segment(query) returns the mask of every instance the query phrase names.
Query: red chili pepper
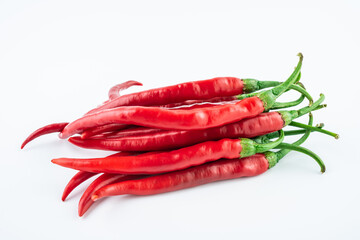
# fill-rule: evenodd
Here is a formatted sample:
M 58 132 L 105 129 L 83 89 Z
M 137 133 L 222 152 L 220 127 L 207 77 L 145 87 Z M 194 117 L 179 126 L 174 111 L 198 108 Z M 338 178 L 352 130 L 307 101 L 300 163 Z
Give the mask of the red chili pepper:
M 81 197 L 78 207 L 78 213 L 80 217 L 89 209 L 94 202 L 91 198 L 92 194 L 99 189 L 109 184 L 122 182 L 124 181 L 138 179 L 143 177 L 144 176 L 132 175 L 110 174 L 105 173 L 100 176 L 90 184 Z
M 80 172 L 76 173 L 68 183 L 65 188 L 63 192 L 62 198 L 62 201 L 65 201 L 67 197 L 75 188 L 88 179 L 98 174 L 98 173 L 87 172 L 83 171 L 78 171 Z
M 206 162 L 214 161 L 223 158 L 230 159 L 238 157 L 244 157 L 253 155 L 256 153 L 263 152 L 273 148 L 283 141 L 284 134 L 281 134 L 281 137 L 276 141 L 264 144 L 259 144 L 247 138 L 235 139 L 223 139 L 219 141 L 210 141 L 201 143 L 191 146 L 171 151 L 149 154 L 145 156 L 140 155 L 136 156 L 114 157 L 87 159 L 81 159 L 65 158 L 53 159 L 52 162 L 61 166 L 89 172 L 118 173 L 121 174 L 151 174 L 160 173 L 178 170 L 202 164 Z
M 86 129 L 102 125 L 116 123 L 129 124 L 155 128 L 166 129 L 191 130 L 201 129 L 213 127 L 241 120 L 241 119 L 253 117 L 264 111 L 263 102 L 257 97 L 251 97 L 243 100 L 236 104 L 228 104 L 219 106 L 188 110 L 172 110 L 150 107 L 121 107 L 104 111 L 90 115 L 85 116 L 67 125 L 60 134 L 60 138 L 67 138 Z
M 259 94 L 259 96 L 250 97 L 233 104 L 227 104 L 211 107 L 207 107 L 199 109 L 186 110 L 169 110 L 160 108 L 148 107 L 119 107 L 114 109 L 110 109 L 100 112 L 85 116 L 67 125 L 60 134 L 60 138 L 67 138 L 88 128 L 114 123 L 130 124 L 156 128 L 165 129 L 190 130 L 202 129 L 220 126 L 226 124 L 242 120 L 243 119 L 253 117 L 270 108 L 275 102 L 277 98 L 290 86 L 296 81 L 301 68 L 303 56 L 299 54 L 300 58 L 299 62 L 295 70 L 288 80 L 276 87 L 272 89 Z
M 93 138 L 95 135 L 95 138 L 120 136 L 131 135 L 136 135 L 141 132 L 154 132 L 161 131 L 161 129 L 148 128 L 144 127 L 135 127 L 134 129 L 133 125 L 122 124 L 118 124 L 116 123 L 114 124 L 109 124 L 95 127 L 84 130 L 82 134 L 81 133 L 81 138 L 84 139 Z M 186 110 L 203 108 L 206 107 L 212 107 L 217 106 L 222 103 L 220 102 L 216 102 L 218 103 L 213 102 L 215 103 L 206 103 L 190 105 L 186 105 L 168 109 L 178 109 L 176 110 L 182 109 Z M 124 131 L 118 132 L 123 129 L 127 129 Z
M 55 123 L 47 125 L 38 129 L 29 135 L 22 144 L 21 147 L 21 149 L 23 149 L 27 143 L 28 143 L 34 139 L 41 136 L 49 133 L 60 132 L 61 132 L 68 123 L 66 122 L 62 123 Z
M 79 171 L 78 173 L 73 176 L 73 177 L 68 183 L 65 188 L 63 192 L 62 199 L 62 201 L 65 201 L 67 197 L 75 188 L 88 179 L 92 177 L 98 173 L 84 172 L 86 171 Z M 136 153 L 128 152 L 119 152 L 121 153 L 116 153 L 109 156 L 107 157 L 120 156 L 127 156 L 135 154 Z
M 183 102 L 187 100 L 201 100 L 210 99 L 218 97 L 228 97 L 240 94 L 254 91 L 268 87 L 276 86 L 280 82 L 264 81 L 259 81 L 252 79 L 241 79 L 233 77 L 219 77 L 211 79 L 184 83 L 171 86 L 159 88 L 121 96 L 107 103 L 88 112 L 88 114 L 94 113 L 103 110 L 123 106 L 138 106 L 136 105 L 146 106 L 163 105 L 167 104 Z
M 182 170 L 149 177 L 138 180 L 130 180 L 125 182 L 110 184 L 97 190 L 92 196 L 92 200 L 96 200 L 103 197 L 126 194 L 141 195 L 149 195 L 163 193 L 192 187 L 216 181 L 244 177 L 255 176 L 265 172 L 269 167 L 269 163 L 265 155 L 266 154 L 256 154 L 252 156 L 240 159 L 221 160 Z
M 135 85 L 142 86 L 143 84 L 139 82 L 131 80 L 129 81 L 125 81 L 127 82 L 121 83 L 116 85 L 111 88 L 110 89 L 108 93 L 109 99 L 110 100 L 116 99 L 116 98 L 120 97 L 120 93 L 119 92 L 128 88 Z
M 211 104 L 218 103 L 226 103 L 237 100 L 246 98 L 251 96 L 255 96 L 259 93 L 251 93 L 249 94 L 245 94 L 237 96 L 223 97 L 219 97 L 206 100 L 188 100 L 180 103 L 176 103 L 159 106 L 160 107 L 175 109 L 190 109 L 186 107 L 192 104 L 195 108 L 198 104 L 198 106 L 204 106 L 209 103 L 209 106 L 215 106 Z M 299 81 L 301 77 L 301 73 L 299 73 L 296 81 L 296 84 L 291 85 L 288 90 L 292 89 L 301 93 L 301 97 L 297 100 L 293 102 L 285 103 L 275 103 L 273 107 L 272 106 L 272 110 L 274 107 L 278 109 L 279 108 L 291 107 L 300 104 L 305 97 L 309 99 L 311 105 L 312 99 L 310 95 L 305 89 L 304 85 L 301 83 L 297 81 Z M 281 84 L 279 81 L 278 85 Z

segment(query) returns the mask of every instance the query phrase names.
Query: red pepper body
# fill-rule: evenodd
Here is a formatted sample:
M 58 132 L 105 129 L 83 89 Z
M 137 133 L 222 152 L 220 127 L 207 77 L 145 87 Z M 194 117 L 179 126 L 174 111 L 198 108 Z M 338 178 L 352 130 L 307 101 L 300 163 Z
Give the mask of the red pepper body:
M 139 127 L 143 129 L 139 131 L 137 129 L 133 129 L 133 125 L 120 124 L 114 123 L 116 124 L 109 124 L 96 127 L 84 130 L 82 134 L 81 133 L 81 138 L 86 139 L 95 136 L 98 138 L 99 136 L 96 135 L 116 135 L 116 131 L 117 132 L 123 129 L 127 129 L 130 128 L 128 133 L 126 130 L 127 134 L 131 134 L 132 135 L 136 133 L 134 132 L 142 132 L 144 129 L 144 127 Z M 200 102 L 199 100 L 199 103 L 190 104 L 186 105 L 182 105 L 177 107 L 169 108 L 169 109 L 173 110 L 177 110 L 184 109 L 182 110 L 198 109 L 206 107 L 212 107 L 217 106 L 222 103 L 221 101 L 208 103 L 209 102 Z M 123 133 L 119 133 L 119 135 L 124 135 Z M 230 103 L 230 101 L 229 101 L 225 103 Z
M 147 107 L 120 107 L 85 116 L 67 125 L 63 130 L 59 136 L 62 138 L 67 138 L 74 134 L 81 132 L 85 129 L 108 124 L 115 123 L 131 124 L 136 125 L 162 129 L 193 130 L 215 127 L 227 124 L 256 116 L 264 111 L 264 103 L 256 96 L 254 97 L 250 97 L 234 103 L 188 110 L 170 110 L 161 108 Z
M 215 142 L 213 141 L 206 142 L 180 149 L 171 151 L 135 156 L 115 157 L 84 159 L 75 159 L 67 158 L 53 159 L 52 162 L 59 165 L 66 167 L 84 171 L 93 172 L 128 174 L 151 174 L 160 173 L 178 170 L 202 164 L 206 162 L 213 161 L 223 158 L 230 159 L 235 158 L 239 158 L 242 151 L 241 140 L 237 139 L 224 139 Z
M 110 139 L 116 139 L 126 137 L 142 135 L 152 134 L 165 132 L 170 130 L 157 129 L 157 128 L 138 127 L 134 127 L 128 129 L 122 130 L 115 132 L 107 133 L 100 135 L 94 136 L 94 138 L 101 139 L 107 138 Z
M 91 198 L 92 194 L 99 189 L 109 184 L 122 182 L 123 181 L 131 180 L 136 179 L 142 177 L 140 176 L 133 175 L 111 174 L 107 174 L 105 173 L 100 176 L 91 183 L 85 191 L 81 197 L 78 207 L 78 212 L 79 216 L 82 216 L 91 206 L 94 202 Z
M 49 133 L 60 132 L 61 132 L 68 123 L 66 122 L 64 123 L 56 123 L 47 125 L 38 129 L 29 135 L 22 144 L 21 147 L 21 149 L 23 149 L 27 143 L 28 143 L 36 138 Z
M 87 172 L 85 171 L 79 171 L 78 173 L 73 176 L 73 177 L 66 186 L 63 192 L 62 199 L 62 201 L 65 201 L 67 197 L 75 188 L 88 179 L 92 177 L 98 173 Z M 120 152 L 110 155 L 111 156 L 128 156 L 137 153 L 127 152 Z
M 79 137 L 72 137 L 68 140 L 74 144 L 81 147 L 93 149 L 120 151 L 146 151 L 165 150 L 178 148 L 193 145 L 202 142 L 219 140 L 225 138 L 251 138 L 257 136 L 264 135 L 282 129 L 284 125 L 284 122 L 281 116 L 278 112 L 266 112 L 252 118 L 242 120 L 238 122 L 218 127 L 200 130 L 187 131 L 175 130 L 164 130 L 144 128 L 132 129 L 134 133 L 133 135 L 127 135 L 125 134 L 132 130 L 118 132 L 124 136 L 116 137 L 116 134 L 112 135 L 105 139 L 82 139 Z M 141 133 L 136 134 L 136 130 Z M 147 130 L 150 132 L 140 132 Z
M 98 190 L 94 193 L 93 198 L 95 200 L 102 197 L 127 194 L 140 195 L 150 195 L 174 191 L 197 186 L 216 181 L 244 177 L 255 176 L 264 173 L 269 167 L 268 161 L 264 154 L 257 154 L 252 156 L 240 159 L 221 160 L 182 170 L 149 177 L 137 180 L 132 180 L 108 185 Z
M 187 100 L 183 102 L 173 103 L 169 104 L 161 105 L 158 107 L 169 108 L 183 107 L 185 106 L 204 103 L 214 103 L 230 101 L 237 100 L 237 97 L 235 96 L 228 96 L 226 97 L 217 97 L 209 99 L 195 100 Z
M 230 101 L 232 101 L 236 100 L 236 97 L 223 97 L 225 98 L 220 98 L 210 99 L 213 101 L 209 102 L 205 102 L 202 100 L 190 100 L 185 102 L 165 105 L 163 106 L 156 106 L 159 107 L 166 108 L 175 110 L 184 109 L 184 110 L 197 109 L 207 107 L 211 107 L 216 106 L 222 103 L 230 103 Z M 132 128 L 132 125 L 120 124 L 115 124 L 109 124 L 96 127 L 84 130 L 82 134 L 81 133 L 81 138 L 86 139 L 100 134 L 107 133 L 114 133 L 123 129 Z M 227 101 L 228 102 L 223 102 L 223 101 Z
M 85 139 L 100 134 L 115 131 L 117 131 L 131 127 L 130 125 L 120 124 L 107 124 L 109 125 L 104 125 L 84 130 L 82 134 L 81 133 L 81 138 Z
M 108 102 L 101 106 L 91 110 L 88 114 L 120 106 L 147 106 L 162 105 L 181 102 L 188 100 L 200 100 L 209 99 L 221 96 L 224 97 L 237 95 L 243 93 L 243 82 L 241 79 L 232 77 L 219 77 L 211 79 L 199 81 L 188 82 L 166 87 L 149 90 L 121 96 L 113 100 Z
M 120 97 L 120 91 L 124 90 L 130 87 L 135 85 L 142 86 L 142 83 L 135 81 L 132 80 L 122 83 L 116 85 L 111 88 L 110 89 L 108 93 L 109 100 L 112 100 L 117 98 Z
M 63 192 L 62 199 L 62 201 L 65 201 L 68 195 L 79 185 L 83 182 L 97 174 L 98 173 L 96 173 L 80 171 L 78 173 L 73 176 L 73 177 L 68 183 L 65 188 Z

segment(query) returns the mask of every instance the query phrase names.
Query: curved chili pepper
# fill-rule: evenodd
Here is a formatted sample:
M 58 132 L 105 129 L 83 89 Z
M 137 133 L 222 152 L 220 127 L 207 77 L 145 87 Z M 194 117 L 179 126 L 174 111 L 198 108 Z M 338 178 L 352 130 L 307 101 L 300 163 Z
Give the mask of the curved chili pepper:
M 65 188 L 63 192 L 62 198 L 62 201 L 65 201 L 67 197 L 75 188 L 88 179 L 98 174 L 99 173 L 95 173 L 83 171 L 80 171 L 74 175 L 68 183 Z
M 67 138 L 88 128 L 113 123 L 120 123 L 137 125 L 165 129 L 192 130 L 215 127 L 234 122 L 247 118 L 253 117 L 270 108 L 275 103 L 276 99 L 296 81 L 301 68 L 303 56 L 299 54 L 300 60 L 295 70 L 285 82 L 270 90 L 260 93 L 256 96 L 245 99 L 233 104 L 227 104 L 211 107 L 207 107 L 200 109 L 194 109 L 186 111 L 182 110 L 169 110 L 160 108 L 148 107 L 119 107 L 114 109 L 110 109 L 82 117 L 66 126 L 59 136 L 61 138 Z
M 36 138 L 49 133 L 60 132 L 64 129 L 65 126 L 68 125 L 68 122 L 63 122 L 65 123 L 55 123 L 47 125 L 38 129 L 29 135 L 22 144 L 21 147 L 21 149 L 23 149 L 27 143 L 28 143 Z
M 98 173 L 94 173 L 83 171 L 78 171 L 80 172 L 76 173 L 68 183 L 65 188 L 63 192 L 62 199 L 62 201 L 65 201 L 67 197 L 75 188 L 88 179 L 92 177 Z M 119 152 L 121 153 L 116 153 L 108 156 L 108 157 L 119 156 L 127 156 L 135 154 L 136 153 L 128 152 Z
M 61 166 L 84 171 L 109 173 L 130 174 L 152 174 L 178 170 L 205 163 L 205 162 L 214 161 L 223 158 L 231 159 L 237 157 L 244 157 L 253 155 L 256 153 L 263 152 L 273 148 L 283 141 L 284 135 L 282 131 L 282 133 L 279 139 L 273 142 L 263 144 L 259 144 L 247 138 L 235 139 L 223 139 L 219 141 L 210 141 L 179 149 L 167 152 L 154 153 L 144 156 L 141 155 L 137 156 L 98 158 L 90 159 L 81 159 L 65 158 L 53 159 L 52 162 Z
M 89 209 L 94 202 L 91 198 L 92 194 L 99 189 L 109 184 L 115 183 L 142 178 L 144 176 L 133 175 L 111 174 L 104 173 L 92 182 L 85 191 L 81 197 L 78 206 L 78 213 L 80 217 Z
M 108 93 L 109 100 L 112 100 L 117 98 L 121 96 L 120 95 L 119 92 L 128 88 L 132 86 L 139 85 L 137 86 L 142 86 L 143 84 L 139 82 L 132 80 L 128 81 L 125 81 L 127 82 L 121 83 L 116 85 L 111 88 L 110 89 Z

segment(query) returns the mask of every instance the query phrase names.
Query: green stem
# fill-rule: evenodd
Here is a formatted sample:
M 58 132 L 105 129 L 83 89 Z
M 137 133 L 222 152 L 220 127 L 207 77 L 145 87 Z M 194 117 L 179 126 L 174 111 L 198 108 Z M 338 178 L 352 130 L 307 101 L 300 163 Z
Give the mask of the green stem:
M 271 108 L 271 110 L 276 110 L 286 108 L 293 107 L 298 105 L 302 103 L 305 98 L 304 94 L 303 96 L 302 94 L 298 99 L 290 102 L 278 102 L 274 103 L 274 104 Z
M 257 96 L 261 99 L 264 105 L 264 110 L 269 110 L 274 104 L 277 98 L 284 92 L 293 84 L 297 82 L 296 81 L 300 72 L 302 64 L 303 58 L 303 56 L 300 52 L 298 55 L 300 59 L 294 71 L 286 81 L 279 85 L 271 89 L 258 94 Z
M 324 164 L 320 157 L 313 152 L 308 149 L 298 146 L 301 145 L 309 136 L 311 131 L 310 130 L 306 130 L 306 132 L 303 137 L 299 139 L 299 140 L 292 144 L 282 143 L 280 144 L 274 148 L 282 149 L 276 153 L 270 152 L 265 153 L 267 160 L 268 158 L 269 164 L 269 168 L 273 167 L 275 164 L 289 152 L 293 150 L 306 154 L 314 159 L 319 165 L 321 169 L 321 172 L 324 173 L 326 169 Z M 312 126 L 313 121 L 313 117 L 311 113 L 309 113 L 309 125 Z
M 258 81 L 254 79 L 245 79 L 243 80 L 244 84 L 244 91 L 243 89 L 244 94 L 241 94 L 235 97 L 240 100 L 251 97 L 256 96 L 257 96 L 261 93 L 254 91 L 268 87 L 277 86 L 281 84 L 282 84 L 282 82 L 272 81 Z M 297 78 L 296 82 L 300 81 L 301 75 L 301 71 L 297 77 Z M 287 91 L 289 90 L 291 89 L 287 89 Z M 302 97 L 301 95 L 300 99 Z M 301 83 L 296 83 L 299 84 Z
M 281 82 L 275 81 L 261 81 L 254 79 L 242 79 L 244 85 L 243 89 L 243 93 L 250 93 L 266 88 L 273 87 L 277 86 L 281 84 Z
M 313 103 L 313 99 L 312 97 L 305 89 L 298 85 L 294 84 L 292 84 L 289 88 L 291 89 L 299 92 L 303 95 L 308 99 L 310 103 L 309 105 L 311 105 Z
M 298 117 L 302 116 L 310 112 L 315 110 L 325 99 L 325 95 L 324 94 L 320 94 L 320 98 L 311 106 L 309 106 L 302 108 L 297 111 L 298 113 Z
M 326 134 L 335 138 L 336 139 L 340 138 L 339 137 L 339 135 L 330 131 L 324 129 L 311 126 L 303 124 L 298 122 L 292 121 L 289 125 L 291 126 L 307 129 L 311 131 L 314 131 Z
M 314 111 L 319 110 L 320 109 L 328 107 L 327 106 L 327 104 L 323 104 L 318 106 L 314 109 L 312 110 Z
M 298 146 L 305 142 L 310 135 L 311 132 L 313 132 L 309 129 L 306 129 L 305 134 L 299 139 L 295 142 L 292 144 Z M 282 149 L 284 150 L 279 151 L 276 153 L 278 158 L 277 157 L 278 161 L 291 151 L 292 150 L 286 149 Z M 313 115 L 310 111 L 309 115 L 309 119 L 307 127 L 308 126 L 312 126 L 313 124 Z
M 284 139 L 284 134 L 283 130 L 280 130 L 280 135 L 278 139 L 276 141 L 264 143 L 260 144 L 251 139 L 245 138 L 240 138 L 242 149 L 240 155 L 240 157 L 244 157 L 251 156 L 257 153 L 261 153 L 269 150 L 272 149 L 281 143 Z
M 292 150 L 287 149 L 283 149 L 279 151 L 274 153 L 275 152 L 269 152 L 265 153 L 266 157 L 268 160 L 269 164 L 269 168 L 270 168 L 274 166 L 287 154 Z M 310 131 L 306 129 L 305 133 L 300 139 L 293 143 L 295 145 L 299 145 L 303 143 L 309 136 L 310 135 Z M 309 113 L 309 118 L 308 125 L 312 126 L 313 122 L 313 117 L 312 113 Z
M 308 106 L 300 109 L 299 110 L 283 111 L 279 111 L 280 115 L 281 113 L 282 118 L 284 121 L 284 126 L 285 126 L 291 123 L 293 120 L 306 114 L 321 108 L 323 108 L 318 106 L 324 101 L 325 97 L 323 94 L 320 94 L 320 98 L 316 101 L 314 102 L 312 106 Z
M 278 132 L 275 132 L 265 135 L 254 138 L 254 142 L 255 141 L 259 143 L 270 141 L 270 139 L 277 138 L 279 137 L 279 133 Z M 309 130 L 305 129 L 300 129 L 302 130 L 290 130 L 284 131 L 284 135 L 287 136 L 292 136 L 297 135 L 304 134 Z M 322 128 L 321 124 L 320 126 L 314 128 L 320 129 Z M 318 131 L 312 129 L 311 132 Z M 259 139 L 260 141 L 256 140 Z M 305 125 L 308 126 L 310 125 Z M 260 140 L 261 139 L 263 140 Z
M 283 108 L 287 108 L 292 107 L 298 105 L 303 101 L 305 97 L 309 100 L 309 106 L 311 106 L 313 102 L 313 99 L 309 93 L 303 88 L 297 85 L 294 84 L 290 86 L 290 89 L 292 89 L 301 93 L 301 94 L 300 98 L 294 101 L 288 102 L 275 102 L 273 106 L 272 105 L 271 110 L 274 110 Z
M 275 147 L 277 149 L 284 149 L 297 151 L 305 154 L 313 158 L 319 165 L 321 169 L 321 172 L 324 173 L 326 169 L 324 164 L 320 157 L 310 150 L 306 148 L 299 146 L 294 145 L 285 143 L 282 143 Z

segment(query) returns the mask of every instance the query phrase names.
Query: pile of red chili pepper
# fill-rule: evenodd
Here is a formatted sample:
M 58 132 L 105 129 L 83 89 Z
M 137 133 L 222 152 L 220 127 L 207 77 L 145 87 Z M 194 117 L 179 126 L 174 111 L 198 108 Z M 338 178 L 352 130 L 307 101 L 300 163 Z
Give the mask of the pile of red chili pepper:
M 253 79 L 241 79 L 233 77 L 219 77 L 211 79 L 184 83 L 120 96 L 120 91 L 141 83 L 131 80 L 113 87 L 109 90 L 109 99 L 101 105 L 72 122 L 50 124 L 35 131 L 24 141 L 21 148 L 34 139 L 48 133 L 59 132 L 59 137 L 77 146 L 84 148 L 117 151 L 112 155 L 101 158 L 78 159 L 72 158 L 58 158 L 51 161 L 57 165 L 78 170 L 65 188 L 62 197 L 63 202 L 74 188 L 89 178 L 99 175 L 86 189 L 79 202 L 79 217 L 84 214 L 94 202 L 103 197 L 126 194 L 149 195 L 179 190 L 221 180 L 259 175 L 275 165 L 290 151 L 299 151 L 312 157 L 320 167 L 322 174 L 326 168 L 320 157 L 308 149 L 300 146 L 309 136 L 311 132 L 319 132 L 338 138 L 337 134 L 323 129 L 323 124 L 314 125 L 312 112 L 325 107 L 323 94 L 315 101 L 300 82 L 303 56 L 299 53 L 299 62 L 290 77 L 285 82 L 269 81 L 260 81 Z M 298 91 L 301 97 L 291 102 L 278 102 L 277 98 L 287 91 Z M 290 135 L 301 135 L 299 139 L 293 143 L 285 143 L 284 138 Z M 310 116 L 306 124 L 294 120 L 304 115 Z M 297 106 L 306 99 L 309 104 L 301 108 Z M 298 128 L 297 130 L 283 130 L 288 125 Z M 298 110 L 278 110 L 296 106 Z

